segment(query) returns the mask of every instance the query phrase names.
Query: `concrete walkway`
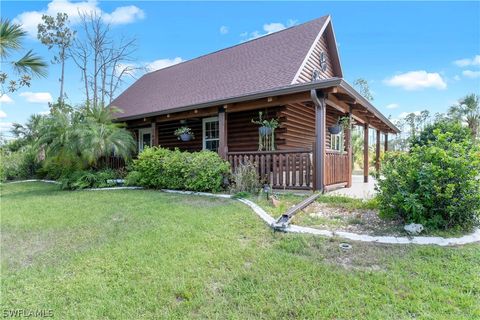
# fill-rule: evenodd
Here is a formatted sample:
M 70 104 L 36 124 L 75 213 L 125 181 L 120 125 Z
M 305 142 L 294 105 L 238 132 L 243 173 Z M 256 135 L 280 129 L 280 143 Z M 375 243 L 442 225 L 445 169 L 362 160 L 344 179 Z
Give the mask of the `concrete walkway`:
M 338 195 L 356 198 L 363 199 L 369 199 L 373 197 L 376 193 L 374 189 L 375 183 L 375 179 L 371 176 L 369 176 L 369 183 L 364 183 L 363 181 L 364 177 L 360 175 L 352 175 L 352 187 L 348 188 L 342 188 L 332 191 L 326 194 L 333 195 Z

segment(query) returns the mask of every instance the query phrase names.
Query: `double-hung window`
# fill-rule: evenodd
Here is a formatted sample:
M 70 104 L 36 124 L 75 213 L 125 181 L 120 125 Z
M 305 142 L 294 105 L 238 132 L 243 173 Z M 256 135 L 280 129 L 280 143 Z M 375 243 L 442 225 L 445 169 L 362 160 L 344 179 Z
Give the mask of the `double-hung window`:
M 218 117 L 203 118 L 202 132 L 203 136 L 203 149 L 205 150 L 218 151 L 219 143 L 219 124 Z

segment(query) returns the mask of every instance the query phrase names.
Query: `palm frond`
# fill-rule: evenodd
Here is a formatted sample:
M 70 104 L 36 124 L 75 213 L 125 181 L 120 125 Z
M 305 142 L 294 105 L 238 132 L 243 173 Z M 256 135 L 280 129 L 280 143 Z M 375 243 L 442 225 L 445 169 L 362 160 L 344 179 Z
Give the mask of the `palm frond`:
M 35 54 L 30 49 L 23 57 L 17 61 L 12 63 L 15 70 L 19 73 L 27 73 L 38 76 L 45 77 L 47 74 L 47 63 L 40 57 Z
M 26 32 L 22 29 L 20 25 L 12 23 L 7 19 L 2 19 L 0 22 L 0 55 L 2 58 L 8 55 L 9 51 L 22 49 L 21 43 L 22 39 L 26 36 Z

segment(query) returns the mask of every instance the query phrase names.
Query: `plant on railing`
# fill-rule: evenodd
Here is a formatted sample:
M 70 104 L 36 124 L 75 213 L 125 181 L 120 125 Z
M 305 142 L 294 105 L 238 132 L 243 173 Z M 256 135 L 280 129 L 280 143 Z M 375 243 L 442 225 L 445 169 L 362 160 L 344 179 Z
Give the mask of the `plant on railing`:
M 260 125 L 259 132 L 259 146 L 258 151 L 271 151 L 275 150 L 275 131 L 280 125 L 278 119 L 274 118 L 268 120 L 263 118 L 263 114 L 260 110 L 258 120 L 252 119 L 252 123 Z
M 195 137 L 194 134 L 191 128 L 184 126 L 175 130 L 174 135 L 177 136 L 177 139 L 183 141 L 189 141 L 196 138 Z

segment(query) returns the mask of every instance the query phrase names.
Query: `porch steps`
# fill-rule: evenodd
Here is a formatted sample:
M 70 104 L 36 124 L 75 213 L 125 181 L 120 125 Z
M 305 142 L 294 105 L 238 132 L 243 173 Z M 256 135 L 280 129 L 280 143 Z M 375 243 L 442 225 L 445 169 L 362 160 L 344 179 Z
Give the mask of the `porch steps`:
M 285 229 L 290 223 L 293 217 L 298 211 L 303 209 L 306 207 L 318 198 L 321 194 L 322 193 L 315 193 L 313 194 L 296 205 L 288 209 L 285 213 L 280 216 L 272 226 L 274 230 L 281 231 Z

